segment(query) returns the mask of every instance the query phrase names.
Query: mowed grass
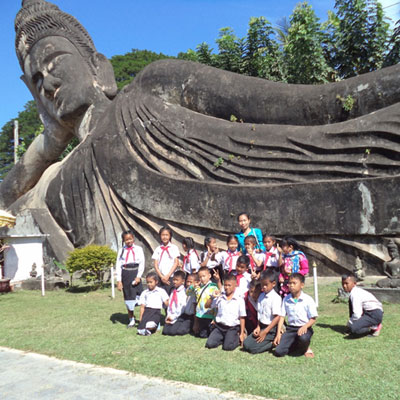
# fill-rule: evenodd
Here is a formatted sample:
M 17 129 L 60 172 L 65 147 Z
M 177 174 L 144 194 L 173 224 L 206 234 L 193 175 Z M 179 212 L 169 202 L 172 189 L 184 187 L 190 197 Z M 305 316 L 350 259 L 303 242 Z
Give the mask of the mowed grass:
M 400 365 L 399 337 L 400 319 L 400 305 L 384 304 L 384 327 L 379 338 L 346 339 L 342 332 L 348 316 L 348 304 L 330 302 L 337 293 L 338 283 L 320 286 L 320 301 L 319 314 L 312 342 L 315 358 L 295 357 L 276 358 L 270 353 L 251 355 L 238 350 L 226 353 L 220 349 L 210 350 L 204 348 L 205 340 L 190 336 L 178 337 L 163 337 L 160 332 L 150 337 L 138 337 L 135 329 L 126 330 L 127 318 L 121 293 L 112 301 L 109 289 L 86 293 L 48 292 L 43 299 L 39 291 L 21 291 L 0 296 L 0 345 L 23 350 L 36 352 L 60 358 L 101 365 L 158 377 L 220 388 L 225 391 L 234 391 L 279 399 L 399 399 Z M 306 292 L 313 294 L 312 288 L 307 287 Z

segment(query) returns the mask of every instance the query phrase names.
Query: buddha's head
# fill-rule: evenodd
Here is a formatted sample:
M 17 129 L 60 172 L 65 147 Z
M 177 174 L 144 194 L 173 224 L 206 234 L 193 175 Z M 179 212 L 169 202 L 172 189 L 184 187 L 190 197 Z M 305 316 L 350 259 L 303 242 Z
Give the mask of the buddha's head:
M 72 16 L 63 12 L 56 6 L 44 0 L 24 0 L 15 21 L 16 39 L 16 51 L 22 69 L 24 73 L 23 78 L 36 100 L 40 101 L 48 116 L 62 125 L 73 126 L 79 121 L 88 108 L 102 98 L 112 99 L 117 94 L 117 89 L 112 66 L 105 56 L 97 52 L 90 36 L 80 23 Z

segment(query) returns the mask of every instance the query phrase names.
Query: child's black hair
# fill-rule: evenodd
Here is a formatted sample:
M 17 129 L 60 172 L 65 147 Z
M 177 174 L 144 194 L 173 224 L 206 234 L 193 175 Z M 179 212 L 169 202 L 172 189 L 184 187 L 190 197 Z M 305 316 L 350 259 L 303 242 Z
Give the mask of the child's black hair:
M 294 250 L 301 250 L 301 248 L 297 241 L 294 238 L 290 237 L 284 237 L 281 242 L 281 247 L 286 246 L 292 246 Z
M 200 270 L 199 268 L 198 273 L 206 271 L 210 273 L 211 275 L 211 273 L 208 267 L 206 266 L 202 266 L 204 267 L 200 267 Z
M 207 236 L 206 238 L 205 236 L 204 243 L 204 247 L 208 248 L 207 247 L 210 243 L 212 240 L 216 240 L 216 238 L 211 236 Z
M 248 219 L 250 220 L 250 215 L 246 212 L 240 212 L 238 215 L 237 219 L 239 222 L 239 218 L 243 215 L 245 215 L 247 218 Z
M 147 272 L 146 279 L 153 279 L 157 282 L 159 282 L 159 278 L 156 272 L 152 271 L 148 273 Z
M 265 233 L 264 232 L 263 238 L 263 242 L 268 238 L 272 239 L 275 243 L 277 241 L 276 237 L 272 235 Z
M 300 281 L 301 283 L 305 283 L 305 279 L 304 275 L 303 275 L 299 273 L 294 273 L 289 277 L 289 281 L 291 279 L 296 279 Z
M 124 237 L 128 235 L 132 235 L 134 238 L 134 232 L 133 234 L 132 230 L 127 230 L 123 232 L 122 231 L 121 237 L 123 244 L 124 242 Z
M 177 276 L 175 277 L 180 277 L 181 279 L 185 280 L 186 275 L 184 271 L 180 270 L 179 270 L 175 272 L 174 273 L 174 277 Z
M 347 278 L 351 278 L 352 281 L 357 282 L 357 279 L 354 273 L 350 272 L 347 272 L 343 274 L 341 278 L 342 280 L 343 281 L 347 279 Z
M 235 236 L 237 235 L 232 234 L 228 235 L 226 242 L 228 245 L 231 240 L 235 240 L 238 244 L 239 243 L 238 238 Z
M 272 283 L 273 282 L 277 282 L 277 274 L 273 269 L 269 268 L 268 268 L 260 273 L 260 281 L 267 280 L 268 280 Z
M 168 231 L 170 236 L 170 239 L 172 239 L 173 235 L 171 228 L 167 226 L 163 226 L 159 231 L 159 236 L 161 236 L 161 233 L 164 231 Z
M 198 273 L 190 273 L 192 274 L 188 274 L 186 277 L 186 281 L 188 277 L 192 276 L 195 281 L 199 281 L 199 278 Z
M 246 243 L 246 241 L 251 242 L 255 247 L 257 244 L 257 240 L 255 236 L 253 235 L 249 235 L 245 237 L 244 243 Z
M 260 281 L 256 280 L 257 279 L 252 279 L 249 284 L 249 289 L 251 288 L 255 288 L 259 287 L 261 291 L 261 286 Z
M 184 244 L 187 248 L 189 250 L 194 248 L 195 247 L 195 243 L 193 238 L 191 237 L 185 237 L 182 242 L 182 244 Z
M 244 264 L 248 267 L 250 264 L 250 260 L 249 256 L 245 255 L 240 255 L 242 256 L 239 256 L 237 260 L 237 264 Z
M 229 273 L 224 275 L 224 282 L 227 281 L 234 281 L 236 284 L 237 282 L 236 276 L 231 273 Z

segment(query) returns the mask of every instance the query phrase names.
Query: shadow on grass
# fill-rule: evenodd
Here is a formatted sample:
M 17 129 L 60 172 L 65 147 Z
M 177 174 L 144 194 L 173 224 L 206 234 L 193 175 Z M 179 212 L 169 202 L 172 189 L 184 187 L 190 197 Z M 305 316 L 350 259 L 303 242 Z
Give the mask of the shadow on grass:
M 317 325 L 318 327 L 330 329 L 334 331 L 342 334 L 346 334 L 347 333 L 347 329 L 346 326 L 342 325 L 334 325 L 319 323 L 317 323 Z
M 129 321 L 128 314 L 124 313 L 115 313 L 110 316 L 110 321 L 114 324 L 119 323 L 124 325 L 128 325 L 129 323 Z
M 82 284 L 69 286 L 66 290 L 66 292 L 73 293 L 87 293 L 99 290 L 100 289 L 110 288 L 112 284 L 106 283 L 90 283 L 86 284 Z

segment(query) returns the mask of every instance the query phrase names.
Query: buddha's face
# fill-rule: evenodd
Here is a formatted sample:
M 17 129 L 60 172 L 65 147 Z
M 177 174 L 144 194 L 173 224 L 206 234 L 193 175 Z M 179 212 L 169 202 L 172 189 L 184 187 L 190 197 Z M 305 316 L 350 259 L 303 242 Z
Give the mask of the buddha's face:
M 50 117 L 56 120 L 62 125 L 74 125 L 94 101 L 96 91 L 94 75 L 86 61 L 71 42 L 65 38 L 57 36 L 53 36 L 42 39 L 35 44 L 26 58 L 24 66 L 26 79 L 35 97 L 41 101 Z

